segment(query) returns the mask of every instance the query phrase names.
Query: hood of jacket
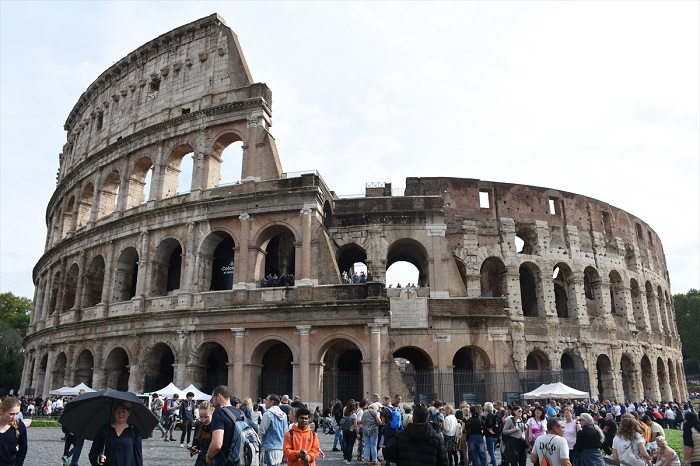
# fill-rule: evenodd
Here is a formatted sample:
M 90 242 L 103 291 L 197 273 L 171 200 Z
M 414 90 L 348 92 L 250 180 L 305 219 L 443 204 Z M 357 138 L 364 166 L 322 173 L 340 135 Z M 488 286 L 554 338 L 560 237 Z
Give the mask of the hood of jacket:
M 281 420 L 287 418 L 287 415 L 280 409 L 278 405 L 274 405 L 265 412 L 269 412 L 276 417 Z
M 405 433 L 411 440 L 419 442 L 423 442 L 427 439 L 433 436 L 436 436 L 435 430 L 433 428 L 429 423 L 409 423 L 405 429 Z

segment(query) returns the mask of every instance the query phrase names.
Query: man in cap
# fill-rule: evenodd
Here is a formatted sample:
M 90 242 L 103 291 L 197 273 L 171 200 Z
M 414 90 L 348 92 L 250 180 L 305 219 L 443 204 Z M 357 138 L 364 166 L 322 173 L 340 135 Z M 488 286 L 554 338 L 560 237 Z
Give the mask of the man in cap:
M 152 400 L 150 406 L 151 411 L 155 414 L 158 419 L 162 418 L 163 401 L 159 397 L 158 393 L 152 393 Z M 160 421 L 156 426 L 158 430 L 160 430 L 162 434 L 162 438 L 166 441 L 169 440 L 166 438 L 167 434 L 166 429 L 162 425 Z

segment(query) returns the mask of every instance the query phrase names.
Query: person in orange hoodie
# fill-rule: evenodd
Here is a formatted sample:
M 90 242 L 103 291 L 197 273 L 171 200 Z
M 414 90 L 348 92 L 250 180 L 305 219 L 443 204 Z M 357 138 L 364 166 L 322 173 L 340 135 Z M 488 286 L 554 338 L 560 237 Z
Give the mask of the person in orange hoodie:
M 309 428 L 310 412 L 307 408 L 298 408 L 296 411 L 296 418 L 297 424 L 293 424 L 291 428 L 284 436 L 283 455 L 287 460 L 289 466 L 313 466 L 320 453 L 320 446 L 318 436 Z

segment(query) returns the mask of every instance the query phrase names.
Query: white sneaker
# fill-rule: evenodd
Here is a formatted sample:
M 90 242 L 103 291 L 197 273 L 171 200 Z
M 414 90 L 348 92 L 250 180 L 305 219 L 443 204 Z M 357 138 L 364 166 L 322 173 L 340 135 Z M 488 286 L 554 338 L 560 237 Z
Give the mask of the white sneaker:
M 184 444 L 182 443 L 180 443 L 180 447 L 183 448 L 184 448 Z

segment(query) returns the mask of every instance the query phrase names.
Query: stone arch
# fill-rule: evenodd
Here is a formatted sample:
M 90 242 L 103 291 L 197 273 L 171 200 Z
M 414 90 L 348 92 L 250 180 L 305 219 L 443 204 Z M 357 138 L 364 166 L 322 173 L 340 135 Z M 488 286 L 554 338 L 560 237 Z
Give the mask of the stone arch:
M 326 200 L 323 205 L 323 223 L 326 228 L 329 228 L 335 225 L 333 214 L 332 205 L 329 200 Z
M 151 292 L 152 296 L 158 296 L 175 295 L 179 291 L 182 269 L 182 258 L 183 250 L 179 240 L 172 238 L 167 238 L 160 242 L 154 254 L 152 262 L 152 285 Z
M 420 287 L 430 287 L 429 270 L 429 256 L 423 244 L 416 240 L 409 238 L 403 238 L 395 241 L 388 246 L 387 259 L 386 265 L 388 270 L 395 262 L 401 261 L 410 263 L 418 269 L 418 281 L 417 285 Z
M 147 183 L 147 179 L 153 167 L 153 162 L 151 158 L 147 156 L 144 156 L 137 160 L 133 167 L 128 181 L 127 198 L 126 208 L 128 209 L 139 206 L 148 199 L 148 195 L 145 191 Z
M 544 293 L 542 286 L 542 277 L 541 272 L 538 266 L 531 262 L 523 262 L 519 268 L 520 288 L 522 312 L 525 317 L 545 317 Z
M 662 400 L 671 400 L 672 396 L 670 388 L 670 385 L 664 361 L 661 357 L 658 357 L 656 363 L 656 375 L 658 382 L 660 393 Z
M 355 243 L 349 243 L 342 246 L 336 253 L 338 268 L 340 272 L 348 272 L 348 276 L 352 277 L 354 270 L 354 264 L 360 262 L 366 265 L 367 257 L 366 251 L 362 247 Z
M 52 381 L 53 389 L 57 389 L 66 386 L 66 379 L 67 357 L 64 352 L 60 352 L 55 359 L 52 377 Z
M 116 347 L 111 350 L 106 358 L 104 366 L 105 370 L 105 386 L 108 387 L 114 388 L 121 391 L 128 391 L 128 385 L 130 372 L 129 369 L 129 357 L 126 351 L 121 347 Z
M 48 355 L 44 353 L 40 360 L 39 367 L 39 371 L 37 379 L 37 393 L 43 393 L 45 384 L 48 383 L 46 379 L 48 363 Z
M 507 270 L 505 265 L 500 258 L 491 256 L 485 259 L 482 264 L 480 269 L 481 281 L 481 297 L 501 297 L 507 294 Z
M 76 229 L 79 229 L 85 226 L 90 220 L 92 210 L 92 206 L 94 194 L 94 185 L 92 182 L 88 182 L 83 189 L 82 192 L 79 205 L 76 225 Z
M 105 261 L 101 255 L 97 255 L 91 261 L 84 278 L 83 303 L 83 307 L 91 307 L 99 304 L 102 300 L 102 294 L 104 285 L 105 267 Z
M 491 399 L 487 393 L 490 369 L 491 365 L 487 353 L 482 349 L 476 346 L 466 346 L 461 348 L 454 354 L 452 362 L 453 368 L 454 392 L 455 400 L 472 399 L 476 398 L 479 402 L 485 401 Z
M 92 388 L 93 383 L 94 361 L 94 357 L 91 351 L 87 349 L 81 351 L 76 359 L 74 375 L 74 380 L 75 384 L 84 383 Z
M 551 365 L 548 356 L 542 350 L 536 349 L 528 353 L 526 360 L 526 371 L 531 372 L 542 372 L 551 369 Z
M 393 352 L 393 358 L 398 366 L 406 386 L 407 395 L 414 398 L 418 402 L 418 400 L 427 400 L 429 403 L 438 398 L 439 393 L 434 380 L 434 367 L 433 362 L 430 356 L 424 349 L 413 346 L 406 346 L 398 349 Z
M 536 229 L 533 225 L 525 224 L 518 224 L 516 233 L 515 235 L 516 253 L 521 254 L 536 255 L 539 253 L 538 238 Z
M 623 281 L 618 271 L 612 270 L 609 274 L 611 309 L 611 313 L 614 315 L 626 315 L 626 304 Z
M 73 263 L 68 271 L 64 285 L 63 294 L 62 307 L 61 312 L 65 312 L 71 309 L 75 306 L 77 287 L 79 279 L 79 267 L 77 263 Z
M 646 330 L 646 322 L 644 312 L 642 293 L 638 283 L 635 279 L 630 279 L 630 291 L 632 302 L 634 316 L 635 322 L 637 329 L 642 330 Z
M 287 343 L 275 338 L 271 338 L 263 341 L 255 347 L 251 360 L 251 363 L 258 365 L 252 367 L 251 372 L 255 371 L 256 367 L 259 372 L 256 374 L 251 373 L 251 380 L 260 380 L 257 389 L 259 397 L 271 393 L 282 395 L 286 394 L 292 396 L 294 370 L 293 365 L 295 358 L 291 348 Z
M 659 311 L 657 308 L 657 302 L 653 287 L 650 281 L 645 281 L 645 295 L 647 307 L 651 328 L 653 332 L 657 332 L 663 329 L 659 320 Z
M 174 376 L 175 353 L 168 343 L 162 342 L 157 342 L 149 347 L 141 363 L 143 367 L 144 377 L 144 392 L 150 392 L 161 388 L 174 381 Z
M 589 383 L 587 369 L 584 361 L 576 351 L 572 349 L 568 349 L 562 353 L 560 360 L 560 367 L 562 371 L 562 382 L 573 387 L 578 387 L 584 384 L 588 387 Z M 585 380 L 582 380 L 581 375 L 585 373 Z
M 614 398 L 615 390 L 614 376 L 612 363 L 607 355 L 602 354 L 597 357 L 596 364 L 596 373 L 598 397 L 598 400 Z
M 339 399 L 344 403 L 351 398 L 359 400 L 366 396 L 363 392 L 364 383 L 363 376 L 363 367 L 364 355 L 358 343 L 347 338 L 334 336 L 324 342 L 318 353 L 322 362 L 323 380 L 323 400 L 326 407 L 333 400 Z
M 229 357 L 224 344 L 218 341 L 206 341 L 197 348 L 197 353 L 193 359 L 196 365 L 195 369 L 194 380 L 196 385 L 203 387 L 202 390 L 206 393 L 211 393 L 213 389 L 220 385 L 228 385 Z
M 583 274 L 584 280 L 584 292 L 586 303 L 586 310 L 588 315 L 592 317 L 601 316 L 604 314 L 603 294 L 600 276 L 597 270 L 591 266 L 587 266 L 584 270 Z
M 200 284 L 200 291 L 214 291 L 229 290 L 233 288 L 234 278 L 235 242 L 230 232 L 223 230 L 217 230 L 209 233 L 205 238 L 200 245 L 198 257 L 199 263 L 199 269 L 203 271 L 204 275 L 199 282 Z
M 566 263 L 560 262 L 555 265 L 553 271 L 553 278 L 552 282 L 554 290 L 555 304 L 558 318 L 565 318 L 576 317 L 576 301 L 575 297 L 576 293 L 574 285 L 573 274 L 570 268 Z
M 62 220 L 63 224 L 62 229 L 62 233 L 61 238 L 65 238 L 72 230 L 73 220 L 73 212 L 75 208 L 75 196 L 71 196 L 67 202 Z
M 647 355 L 643 355 L 640 362 L 641 374 L 642 385 L 643 389 L 643 395 L 645 399 L 656 399 L 656 395 L 654 391 L 653 381 L 655 380 L 655 375 L 652 364 L 650 360 Z
M 246 144 L 243 137 L 238 131 L 232 129 L 228 129 L 223 132 L 216 135 L 212 147 L 213 150 L 208 162 L 208 177 L 207 188 L 218 187 L 222 179 L 222 164 L 226 162 L 223 156 L 225 149 L 236 142 L 240 142 Z M 241 153 L 241 179 L 245 171 L 244 162 L 245 156 Z
M 114 281 L 112 302 L 120 302 L 129 300 L 136 296 L 137 282 L 139 262 L 139 256 L 135 247 L 127 247 L 121 253 L 116 263 Z
M 627 354 L 623 354 L 620 361 L 620 373 L 622 381 L 623 395 L 623 399 L 630 400 L 636 400 L 641 398 L 642 394 L 637 385 L 637 376 L 638 370 L 635 365 L 631 356 Z
M 264 277 L 277 275 L 281 280 L 283 276 L 290 277 L 295 276 L 296 248 L 297 240 L 292 228 L 285 224 L 277 223 L 273 223 L 260 230 L 255 242 L 261 252 L 257 255 L 256 266 L 256 277 Z
M 184 186 L 180 186 L 180 181 L 179 177 L 182 170 L 183 161 L 187 155 L 195 151 L 189 143 L 185 143 L 176 146 L 170 152 L 163 168 L 162 183 L 163 183 L 162 192 L 162 198 L 166 198 L 174 196 L 184 190 Z M 191 174 L 194 174 L 194 157 L 191 162 L 192 166 Z M 191 191 L 193 180 L 191 179 L 188 191 Z
M 121 179 L 119 171 L 115 170 L 111 170 L 103 181 L 99 196 L 99 202 L 98 219 L 109 215 L 118 209 L 118 199 Z

